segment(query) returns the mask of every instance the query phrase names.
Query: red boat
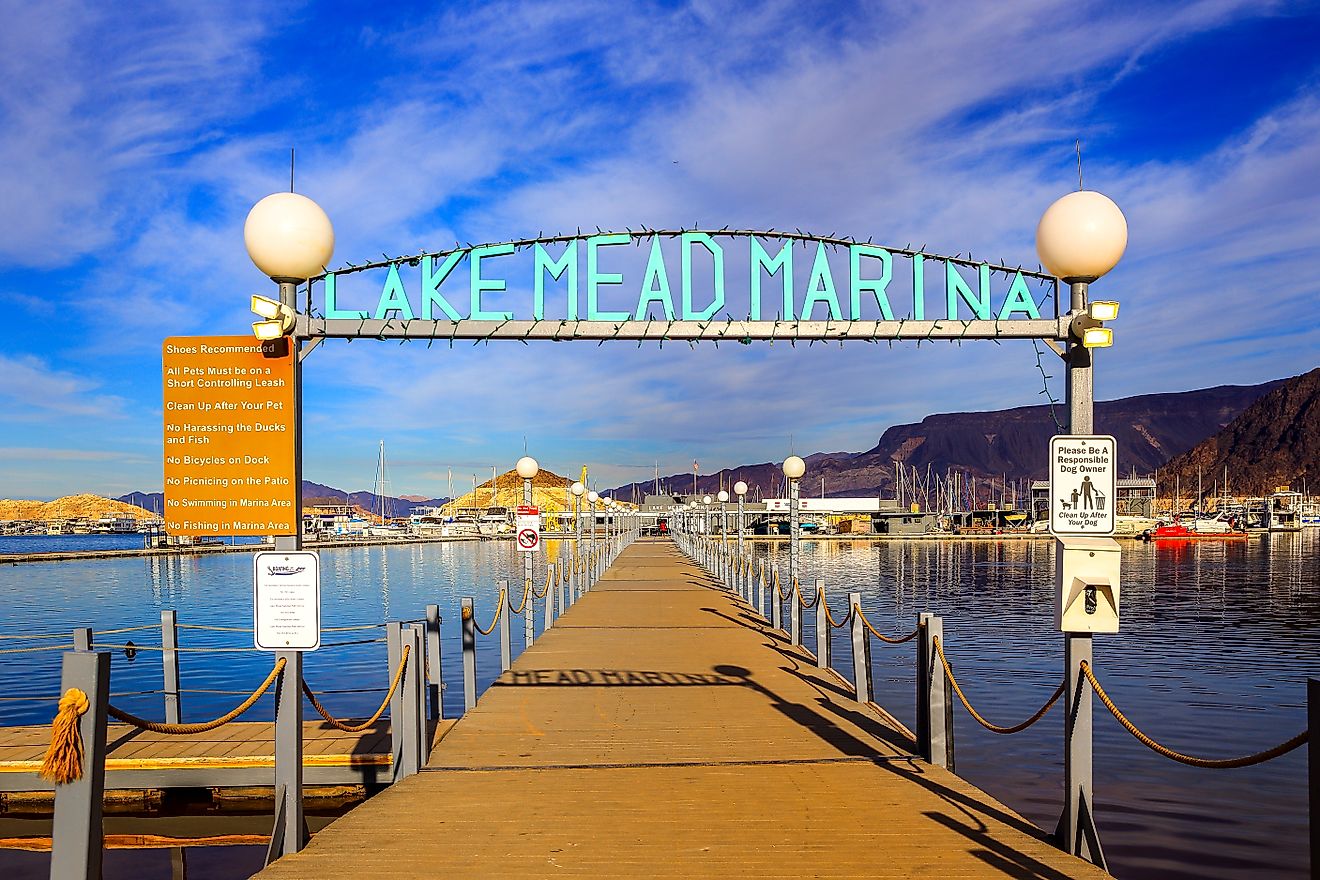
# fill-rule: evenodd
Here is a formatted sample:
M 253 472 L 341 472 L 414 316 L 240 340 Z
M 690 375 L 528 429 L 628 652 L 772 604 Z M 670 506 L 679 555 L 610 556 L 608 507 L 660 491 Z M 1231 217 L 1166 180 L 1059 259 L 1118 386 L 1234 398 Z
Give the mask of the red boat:
M 1249 535 L 1238 526 L 1235 520 L 1205 519 L 1188 517 L 1180 519 L 1172 524 L 1162 524 L 1143 533 L 1143 540 L 1179 540 L 1225 540 L 1246 539 Z

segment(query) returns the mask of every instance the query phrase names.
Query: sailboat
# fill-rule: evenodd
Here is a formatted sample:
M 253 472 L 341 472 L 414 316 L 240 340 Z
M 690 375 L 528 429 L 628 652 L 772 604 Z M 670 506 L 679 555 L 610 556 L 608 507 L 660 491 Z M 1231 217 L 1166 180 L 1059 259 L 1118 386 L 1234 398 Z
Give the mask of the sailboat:
M 388 476 L 383 439 L 379 446 L 376 476 L 373 487 L 374 500 L 372 514 L 373 522 L 365 531 L 369 537 L 405 537 L 406 531 L 401 524 L 391 522 L 394 518 L 393 499 L 389 496 L 390 482 Z

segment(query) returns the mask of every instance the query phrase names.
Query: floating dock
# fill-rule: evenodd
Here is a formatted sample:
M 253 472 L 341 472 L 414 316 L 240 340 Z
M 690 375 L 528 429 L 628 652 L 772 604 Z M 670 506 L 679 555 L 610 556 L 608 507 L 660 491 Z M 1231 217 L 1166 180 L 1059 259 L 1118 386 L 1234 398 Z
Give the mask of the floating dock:
M 876 705 L 856 702 L 853 689 L 689 561 L 669 541 L 641 541 L 628 546 L 606 574 L 515 662 L 433 748 L 427 766 L 331 823 L 301 852 L 284 856 L 257 876 L 274 880 L 368 877 L 517 876 L 707 877 L 760 876 L 1009 877 L 1104 878 L 1105 872 L 1052 846 L 1044 833 L 1007 807 L 947 771 L 915 757 L 910 733 Z

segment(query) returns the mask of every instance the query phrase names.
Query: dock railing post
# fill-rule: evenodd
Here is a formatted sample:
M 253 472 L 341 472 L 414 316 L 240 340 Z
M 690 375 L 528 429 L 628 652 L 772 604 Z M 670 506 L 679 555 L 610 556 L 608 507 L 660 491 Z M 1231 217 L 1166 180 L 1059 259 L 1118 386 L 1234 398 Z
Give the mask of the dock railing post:
M 93 640 L 93 630 L 89 627 L 78 627 L 73 630 L 73 646 L 75 651 L 87 652 L 92 650 Z
M 439 606 L 435 604 L 426 605 L 426 667 L 430 708 L 429 717 L 433 720 L 443 719 L 443 678 L 442 671 Z
M 927 714 L 927 738 L 923 746 L 924 755 L 930 763 L 954 771 L 954 754 L 949 682 L 934 647 L 937 638 L 942 645 L 944 641 L 941 617 L 931 615 L 926 622 L 927 635 L 931 653 L 927 653 L 927 688 L 926 692 Z
M 926 611 L 918 614 L 915 689 L 915 731 L 919 754 L 929 761 L 929 727 L 930 723 L 928 694 L 930 673 L 929 668 L 932 651 L 928 622 L 933 615 Z
M 554 617 L 554 607 L 556 600 L 556 595 L 553 589 L 553 584 L 555 569 L 553 564 L 548 564 L 546 571 L 546 593 L 545 597 L 544 626 L 543 633 L 549 631 L 553 623 Z
M 783 630 L 781 589 L 778 583 L 777 572 L 775 572 L 770 581 L 770 594 L 771 618 L 772 628 L 776 630 Z
M 307 839 L 302 793 L 303 733 L 303 697 L 300 686 L 303 679 L 303 653 L 299 651 L 276 652 L 276 659 L 284 658 L 286 663 L 277 688 L 275 730 L 275 810 L 276 820 L 268 853 L 268 860 L 301 851 Z
M 473 708 L 476 702 L 476 638 L 473 602 L 472 597 L 463 597 L 461 601 L 461 637 L 463 666 L 464 708 L 465 713 Z
M 1094 819 L 1093 804 L 1093 710 L 1092 689 L 1080 669 L 1082 663 L 1093 664 L 1092 637 L 1090 633 L 1065 632 L 1065 708 L 1064 717 L 1065 751 L 1064 755 L 1065 799 L 1062 820 L 1062 843 L 1068 852 L 1106 869 L 1106 864 Z
M 756 578 L 756 585 L 757 597 L 756 608 L 757 612 L 764 616 L 766 612 L 765 599 L 765 578 L 766 574 L 764 561 L 758 564 L 758 575 Z
M 831 629 L 827 614 L 827 606 L 825 590 L 825 580 L 818 577 L 815 581 L 817 600 L 815 615 L 817 667 L 821 669 L 829 668 L 831 660 Z
M 176 610 L 169 609 L 161 611 L 162 658 L 163 676 L 164 714 L 165 724 L 180 724 L 181 712 L 177 617 Z
M 534 578 L 529 577 L 524 582 L 524 605 L 523 609 L 524 637 L 525 648 L 531 647 L 535 639 L 535 598 L 533 594 Z
M 73 687 L 82 690 L 89 700 L 89 708 L 78 721 L 83 747 L 80 779 L 56 787 L 55 793 L 50 870 L 51 880 L 101 880 L 103 845 L 103 810 L 107 715 L 110 685 L 110 656 L 108 652 L 76 652 L 63 654 L 61 677 L 61 693 Z
M 413 721 L 418 732 L 418 769 L 423 768 L 429 758 L 430 742 L 427 712 L 427 683 L 425 675 L 426 659 L 425 651 L 426 643 L 426 628 L 424 623 L 413 623 L 411 626 L 413 637 L 411 654 L 414 659 L 413 668 L 409 671 L 412 676 L 415 699 L 415 708 L 413 714 Z
M 406 686 L 406 681 L 393 691 L 390 698 L 389 711 L 393 782 L 404 777 L 404 768 L 407 761 L 406 750 L 403 691 Z M 402 659 L 403 635 L 401 621 L 388 621 L 385 628 L 387 652 L 386 687 L 391 683 Z
M 395 780 L 416 774 L 421 769 L 425 724 L 423 707 L 424 703 L 424 692 L 421 687 L 422 647 L 421 631 L 419 627 L 410 624 L 401 628 L 400 634 L 401 648 L 406 645 L 409 649 L 402 680 L 399 689 L 402 693 L 402 711 L 400 717 L 391 717 L 391 725 L 402 728 L 402 747 L 403 759 Z
M 511 597 L 508 592 L 509 580 L 497 580 L 500 600 L 503 606 L 496 610 L 499 615 L 498 628 L 499 626 L 498 636 L 500 647 L 500 669 L 501 673 L 508 670 L 511 664 L 511 624 L 510 619 L 512 611 Z
M 790 606 L 790 635 L 791 643 L 795 646 L 802 646 L 802 627 L 803 619 L 801 599 L 801 587 L 797 577 L 792 577 L 789 602 Z
M 867 703 L 874 701 L 871 680 L 871 646 L 862 616 L 860 592 L 849 592 L 848 597 L 848 606 L 851 617 L 851 638 L 853 669 L 853 681 L 858 702 Z
M 561 575 L 557 579 L 557 590 L 559 605 L 559 612 L 561 616 L 566 610 L 571 598 L 568 592 L 565 580 L 562 576 L 563 570 L 561 564 L 556 564 L 556 570 Z
M 1309 824 L 1311 872 L 1312 877 L 1320 876 L 1320 679 L 1308 678 L 1307 687 L 1308 730 L 1311 734 L 1308 741 Z

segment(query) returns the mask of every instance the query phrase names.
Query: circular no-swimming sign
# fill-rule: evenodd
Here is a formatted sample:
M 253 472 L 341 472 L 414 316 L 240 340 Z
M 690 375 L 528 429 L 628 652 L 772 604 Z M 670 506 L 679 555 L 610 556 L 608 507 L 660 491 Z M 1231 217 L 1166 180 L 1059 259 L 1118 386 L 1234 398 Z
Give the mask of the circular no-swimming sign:
M 517 533 L 517 541 L 520 549 L 527 551 L 533 551 L 537 549 L 540 539 L 539 532 L 532 528 L 522 528 Z

